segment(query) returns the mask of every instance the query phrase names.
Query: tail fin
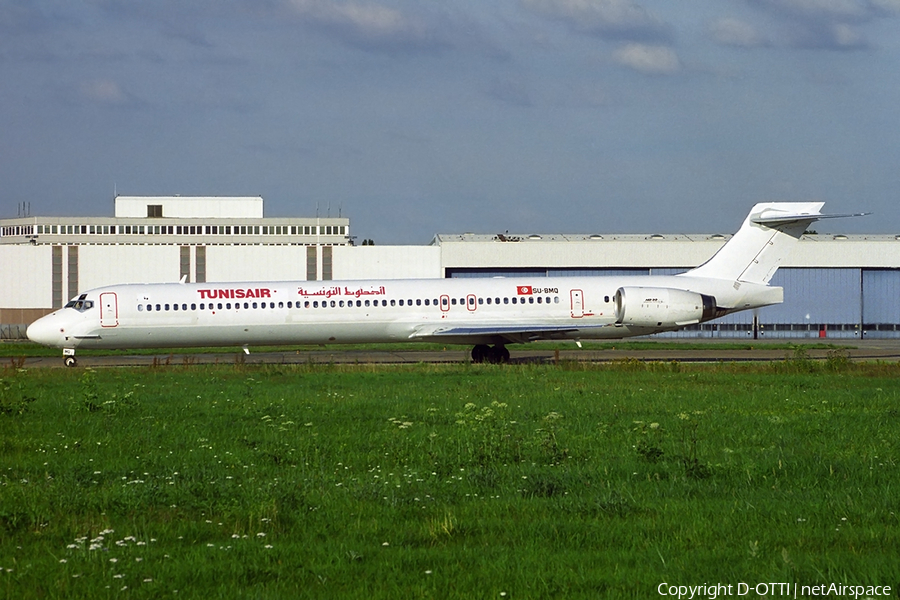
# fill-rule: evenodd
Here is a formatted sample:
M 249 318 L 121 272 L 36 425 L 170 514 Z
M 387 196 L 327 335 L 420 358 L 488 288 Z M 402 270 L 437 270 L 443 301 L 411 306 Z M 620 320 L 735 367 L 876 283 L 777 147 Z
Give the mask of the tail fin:
M 686 273 L 686 276 L 701 277 L 753 283 L 767 284 L 791 249 L 812 222 L 824 218 L 858 216 L 865 213 L 854 215 L 823 215 L 819 212 L 825 202 L 803 202 L 799 203 L 761 203 L 754 206 L 737 233 L 706 263 Z

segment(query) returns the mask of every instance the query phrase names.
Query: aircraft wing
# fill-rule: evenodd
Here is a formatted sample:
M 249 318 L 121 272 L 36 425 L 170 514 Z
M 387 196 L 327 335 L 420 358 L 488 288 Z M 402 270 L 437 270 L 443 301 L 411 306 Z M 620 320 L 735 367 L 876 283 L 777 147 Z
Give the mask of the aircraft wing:
M 448 338 L 501 338 L 510 343 L 520 343 L 544 339 L 553 339 L 557 336 L 580 331 L 593 331 L 605 327 L 614 326 L 611 324 L 604 325 L 570 326 L 513 325 L 507 326 L 490 325 L 480 326 L 449 327 L 421 329 L 410 335 L 410 339 L 441 341 Z

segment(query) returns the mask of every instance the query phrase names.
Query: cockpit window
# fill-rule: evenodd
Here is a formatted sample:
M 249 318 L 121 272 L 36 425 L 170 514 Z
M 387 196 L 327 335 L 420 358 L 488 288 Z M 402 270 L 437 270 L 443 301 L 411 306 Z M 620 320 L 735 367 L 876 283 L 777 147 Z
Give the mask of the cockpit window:
M 94 302 L 86 299 L 86 294 L 82 294 L 76 299 L 71 300 L 66 304 L 64 308 L 73 308 L 79 312 L 84 312 L 93 308 Z

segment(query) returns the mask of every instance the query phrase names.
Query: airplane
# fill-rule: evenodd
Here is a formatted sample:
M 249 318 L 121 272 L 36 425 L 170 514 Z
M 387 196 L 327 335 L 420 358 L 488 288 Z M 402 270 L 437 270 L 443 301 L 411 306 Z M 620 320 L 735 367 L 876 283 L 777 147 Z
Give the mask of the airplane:
M 569 340 L 616 339 L 672 331 L 733 313 L 783 302 L 783 288 L 767 285 L 790 249 L 814 220 L 867 214 L 822 215 L 823 202 L 756 203 L 735 235 L 704 264 L 674 276 L 555 277 L 549 278 L 526 275 L 494 278 L 196 283 L 126 284 L 101 287 L 79 294 L 63 307 L 29 325 L 26 334 L 33 342 L 62 349 L 65 366 L 76 366 L 75 349 L 122 349 L 215 346 L 241 346 L 247 353 L 251 345 L 386 343 L 417 341 L 472 345 L 472 361 L 498 363 L 509 361 L 507 344 L 546 340 Z

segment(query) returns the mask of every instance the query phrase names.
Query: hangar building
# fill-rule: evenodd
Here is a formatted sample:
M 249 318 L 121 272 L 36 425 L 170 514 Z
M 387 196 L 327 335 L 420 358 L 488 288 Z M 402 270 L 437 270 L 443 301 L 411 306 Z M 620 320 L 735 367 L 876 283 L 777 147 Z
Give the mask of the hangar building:
M 675 274 L 705 262 L 731 237 L 723 234 L 661 235 L 438 234 L 428 246 L 354 246 L 348 218 L 264 218 L 262 197 L 149 197 L 117 196 L 114 217 L 22 217 L 0 221 L 0 338 L 22 338 L 27 324 L 60 306 L 80 291 L 118 283 L 194 281 L 236 281 L 527 276 Z M 805 235 L 771 283 L 785 288 L 785 304 L 764 308 L 756 313 L 740 313 L 664 336 L 695 337 L 900 337 L 900 235 Z

